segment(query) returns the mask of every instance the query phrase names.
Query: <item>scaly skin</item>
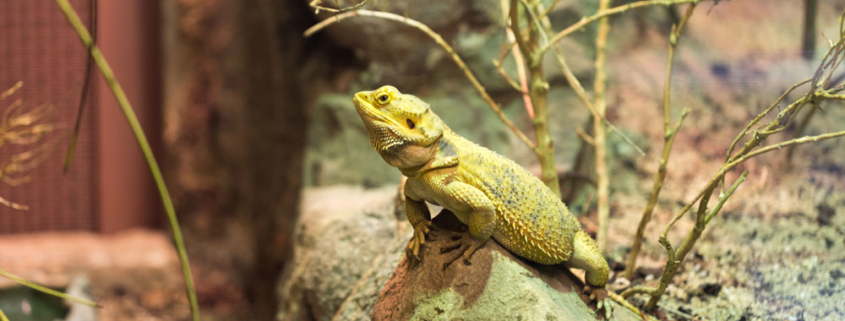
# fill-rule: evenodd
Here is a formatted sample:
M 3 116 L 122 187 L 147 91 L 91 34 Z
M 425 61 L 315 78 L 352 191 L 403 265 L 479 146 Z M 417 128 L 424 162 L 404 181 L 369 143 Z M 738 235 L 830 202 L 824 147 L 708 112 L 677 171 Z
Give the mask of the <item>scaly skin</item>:
M 366 91 L 355 94 L 353 101 L 367 129 L 372 145 L 387 163 L 399 169 L 408 179 L 405 186 L 407 216 L 414 229 L 414 236 L 408 247 L 408 254 L 418 258 L 419 248 L 424 242 L 431 223 L 426 201 L 450 209 L 469 229 L 469 238 L 456 241 L 443 249 L 454 250 L 446 262 L 463 257 L 465 263 L 491 237 L 515 254 L 540 264 L 561 264 L 586 271 L 587 290 L 609 317 L 610 310 L 604 287 L 608 280 L 609 268 L 592 238 L 587 235 L 560 199 L 537 178 L 519 165 L 454 133 L 432 112 L 427 103 L 412 95 L 402 94 L 393 86 L 385 86 L 373 91 Z

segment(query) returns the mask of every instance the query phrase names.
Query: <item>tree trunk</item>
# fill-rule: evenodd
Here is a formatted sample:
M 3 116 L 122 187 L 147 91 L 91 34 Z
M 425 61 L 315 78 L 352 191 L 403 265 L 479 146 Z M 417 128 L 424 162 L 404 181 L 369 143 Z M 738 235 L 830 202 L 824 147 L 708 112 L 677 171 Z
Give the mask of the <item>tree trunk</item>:
M 215 243 L 225 247 L 235 264 L 232 278 L 241 281 L 251 303 L 251 312 L 255 320 L 273 320 L 276 312 L 276 283 L 278 275 L 290 254 L 290 238 L 298 213 L 306 130 L 305 85 L 299 79 L 312 79 L 300 75 L 306 56 L 302 33 L 314 20 L 305 2 L 260 0 L 234 1 L 213 0 L 196 2 L 171 0 L 163 3 L 165 63 L 165 115 L 169 181 L 174 185 L 175 203 L 185 218 L 189 236 L 188 247 L 200 255 Z

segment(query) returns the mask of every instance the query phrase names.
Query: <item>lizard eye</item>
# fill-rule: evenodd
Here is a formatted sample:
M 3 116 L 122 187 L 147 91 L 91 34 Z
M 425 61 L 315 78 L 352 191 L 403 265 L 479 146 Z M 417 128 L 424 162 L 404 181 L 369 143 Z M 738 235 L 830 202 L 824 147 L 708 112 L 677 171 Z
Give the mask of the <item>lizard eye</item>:
M 415 126 L 414 122 L 409 119 L 406 119 L 406 123 L 409 129 L 414 129 L 415 127 Z
M 377 94 L 376 99 L 377 103 L 381 105 L 385 105 L 389 103 L 390 101 L 390 95 L 387 93 L 382 93 L 378 95 Z

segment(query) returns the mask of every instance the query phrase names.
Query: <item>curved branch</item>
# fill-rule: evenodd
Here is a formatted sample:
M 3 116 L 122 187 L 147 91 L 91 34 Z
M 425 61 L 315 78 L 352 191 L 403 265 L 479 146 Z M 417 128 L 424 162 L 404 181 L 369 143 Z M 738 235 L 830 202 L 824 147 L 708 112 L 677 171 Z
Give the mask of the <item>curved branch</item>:
M 424 24 L 418 21 L 392 13 L 366 10 L 362 9 L 343 13 L 324 20 L 309 28 L 304 33 L 304 37 L 309 37 L 315 33 L 329 26 L 345 19 L 357 16 L 375 17 L 399 22 L 419 30 L 429 36 L 448 53 L 452 59 L 464 73 L 489 107 L 494 111 L 510 130 L 514 132 L 520 140 L 533 149 L 536 148 L 536 144 L 529 139 L 525 134 L 514 125 L 512 121 L 505 116 L 498 104 L 494 102 L 485 89 L 450 45 L 446 43 L 442 37 Z
M 633 2 L 625 5 L 615 7 L 607 10 L 601 11 L 591 16 L 582 18 L 580 21 L 559 32 L 552 37 L 550 42 L 540 49 L 540 52 L 544 52 L 561 40 L 573 32 L 580 29 L 589 24 L 595 21 L 608 16 L 625 12 L 631 9 L 642 7 L 659 5 L 668 6 L 686 3 L 697 3 L 702 0 L 646 0 L 644 1 Z

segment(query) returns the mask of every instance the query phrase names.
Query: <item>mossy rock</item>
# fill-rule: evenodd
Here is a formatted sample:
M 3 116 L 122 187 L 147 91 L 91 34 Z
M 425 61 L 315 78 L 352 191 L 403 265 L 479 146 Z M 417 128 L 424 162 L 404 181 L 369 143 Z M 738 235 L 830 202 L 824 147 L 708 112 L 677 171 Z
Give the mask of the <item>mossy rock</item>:
M 595 308 L 581 292 L 583 285 L 569 270 L 559 265 L 549 266 L 532 263 L 516 257 L 494 241 L 490 241 L 474 254 L 468 266 L 459 259 L 443 270 L 443 264 L 446 256 L 440 253 L 440 247 L 452 240 L 448 237 L 436 237 L 430 237 L 421 251 L 422 262 L 416 264 L 404 258 L 383 287 L 375 304 L 372 315 L 372 320 L 489 320 L 493 319 L 508 320 L 596 320 Z M 438 230 L 456 230 L 459 225 L 453 214 L 445 210 L 433 220 Z M 614 304 L 613 320 L 640 320 L 636 315 Z

